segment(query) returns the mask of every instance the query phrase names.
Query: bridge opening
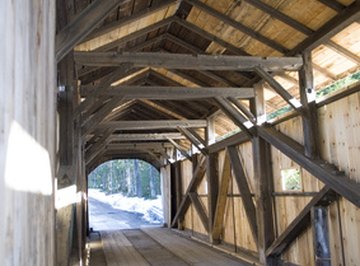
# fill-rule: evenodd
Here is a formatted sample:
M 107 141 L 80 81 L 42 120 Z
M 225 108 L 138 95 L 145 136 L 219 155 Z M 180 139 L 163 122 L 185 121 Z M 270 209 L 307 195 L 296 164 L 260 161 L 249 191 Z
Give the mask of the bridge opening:
M 161 183 L 159 171 L 150 164 L 144 161 L 135 159 L 129 160 L 114 160 L 108 161 L 100 165 L 88 175 L 88 181 L 89 224 L 91 230 L 98 231 L 137 228 L 149 226 L 162 226 L 164 221 L 163 214 L 161 190 Z

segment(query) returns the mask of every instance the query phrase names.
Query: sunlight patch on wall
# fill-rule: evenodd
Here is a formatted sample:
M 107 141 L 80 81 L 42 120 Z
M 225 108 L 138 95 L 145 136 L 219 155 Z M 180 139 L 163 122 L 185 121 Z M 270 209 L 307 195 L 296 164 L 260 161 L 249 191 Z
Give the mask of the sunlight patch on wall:
M 79 203 L 81 200 L 81 191 L 77 192 L 77 187 L 76 185 L 72 185 L 58 190 L 56 190 L 55 195 L 55 208 L 58 210 L 62 208 L 66 207 L 75 203 Z
M 51 163 L 48 151 L 44 148 L 24 129 L 15 121 L 13 121 L 10 128 L 8 143 L 5 166 L 5 180 L 6 186 L 10 189 L 17 191 L 28 192 L 45 195 L 52 195 L 53 191 L 53 185 Z

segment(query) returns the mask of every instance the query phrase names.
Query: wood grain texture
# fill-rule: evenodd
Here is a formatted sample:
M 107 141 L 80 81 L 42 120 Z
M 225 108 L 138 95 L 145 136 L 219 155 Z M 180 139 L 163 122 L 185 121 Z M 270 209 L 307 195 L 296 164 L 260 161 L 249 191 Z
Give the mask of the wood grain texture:
M 111 52 L 75 52 L 75 58 L 76 62 L 83 65 L 94 66 L 116 66 L 123 63 L 130 63 L 138 67 L 145 67 L 149 66 L 154 67 L 165 67 L 171 69 L 188 69 L 211 70 L 228 70 L 253 71 L 253 67 L 261 66 L 267 71 L 285 70 L 292 71 L 297 70 L 302 64 L 302 59 L 298 57 L 270 57 L 266 58 L 246 56 L 229 56 L 223 55 L 219 56 L 205 55 L 199 55 L 195 56 L 183 54 L 149 53 L 127 53 L 119 54 Z
M 55 126 L 56 98 L 54 42 L 55 36 L 55 1 L 16 1 L 2 1 L 0 12 L 0 58 L 0 179 L 0 264 L 5 266 L 16 265 L 33 265 L 46 266 L 55 264 L 55 237 L 54 233 L 55 225 L 54 199 L 55 139 Z M 39 216 L 47 219 L 37 219 Z

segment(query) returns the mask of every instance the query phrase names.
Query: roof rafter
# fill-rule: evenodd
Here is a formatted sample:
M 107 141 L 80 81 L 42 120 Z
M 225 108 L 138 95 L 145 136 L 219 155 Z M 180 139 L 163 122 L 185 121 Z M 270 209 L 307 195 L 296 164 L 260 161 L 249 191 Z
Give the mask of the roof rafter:
M 228 43 L 222 39 L 200 28 L 195 25 L 177 17 L 174 17 L 174 22 L 181 26 L 190 30 L 190 31 L 194 32 L 199 35 L 208 40 L 216 43 L 227 49 L 229 51 L 235 54 L 240 55 L 250 55 L 241 49 L 233 45 Z
M 318 0 L 318 1 L 332 9 L 338 12 L 341 11 L 347 7 L 335 0 Z
M 360 18 L 360 1 L 356 1 L 344 9 L 340 12 L 311 35 L 288 53 L 286 54 L 289 56 L 298 54 L 304 51 L 309 51 L 315 48 L 321 44 L 327 41 L 336 34 L 352 23 L 356 21 Z
M 153 101 L 142 99 L 138 100 L 140 101 L 152 108 L 165 114 L 177 119 L 183 120 L 187 118 L 183 116 L 172 110 L 167 109 L 169 108 L 163 107 L 163 106 L 153 102 Z
M 255 39 L 271 48 L 280 52 L 284 54 L 288 52 L 290 50 L 289 49 L 280 44 L 273 40 L 248 27 L 240 22 L 236 21 L 222 13 L 201 2 L 197 0 L 184 0 L 188 3 L 194 6 L 199 9 L 200 9 L 214 17 L 222 21 L 236 29 Z
M 175 21 L 174 17 L 172 16 L 150 25 L 140 30 L 136 31 L 114 41 L 95 49 L 95 51 L 107 51 L 114 48 L 138 38 L 147 34 L 162 27 L 169 25 L 173 22 Z
M 303 24 L 281 12 L 267 4 L 258 0 L 243 0 L 246 2 L 256 7 L 288 25 L 308 36 L 314 33 L 314 31 Z M 328 40 L 325 45 L 334 50 L 343 56 L 347 58 L 356 63 L 360 63 L 360 57 L 334 42 L 330 40 Z M 340 11 L 346 7 L 336 1 L 322 0 L 318 0 L 330 7 L 338 7 L 334 10 Z
M 93 2 L 86 8 L 67 25 L 56 35 L 56 58 L 58 62 L 68 53 L 74 48 L 76 44 L 80 42 L 104 20 L 111 10 L 124 3 L 124 1 L 114 0 L 103 1 L 101 0 L 97 0 Z
M 108 33 L 112 31 L 113 30 L 126 26 L 126 25 L 145 17 L 149 16 L 176 3 L 179 3 L 179 0 L 164 0 L 159 4 L 149 8 L 145 9 L 134 14 L 131 14 L 131 16 L 124 17 L 110 24 L 104 26 L 93 32 L 86 41 L 99 37 Z
M 263 2 L 258 0 L 243 0 L 247 3 L 259 9 L 277 19 L 281 21 L 295 29 L 305 34 L 305 35 L 309 35 L 313 33 L 314 31 L 296 20 L 279 11 L 278 10 Z
M 206 52 L 199 48 L 182 40 L 179 38 L 171 34 L 167 33 L 166 35 L 166 39 L 192 52 L 192 53 L 203 54 L 207 54 Z M 232 86 L 237 85 L 215 73 L 208 71 L 203 71 L 205 70 L 199 72 L 210 78 L 222 83 Z M 248 79 L 252 78 L 253 77 L 248 75 L 250 74 L 242 73 L 238 73 L 242 76 Z

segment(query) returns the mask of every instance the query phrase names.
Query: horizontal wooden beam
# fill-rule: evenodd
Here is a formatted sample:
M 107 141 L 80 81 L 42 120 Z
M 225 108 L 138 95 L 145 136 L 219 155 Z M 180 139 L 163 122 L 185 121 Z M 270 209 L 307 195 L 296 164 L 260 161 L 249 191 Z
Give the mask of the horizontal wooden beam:
M 320 159 L 316 160 L 309 158 L 304 155 L 304 147 L 287 136 L 280 132 L 272 128 L 258 127 L 257 129 L 259 136 L 278 149 L 287 156 L 325 184 L 358 207 L 360 207 L 360 184 L 350 178 L 340 171 L 334 166 Z
M 216 43 L 221 42 L 222 44 L 221 46 L 225 45 L 224 47 L 229 51 L 235 55 L 249 56 L 251 55 L 244 52 L 244 51 L 238 48 L 231 45 L 224 41 L 220 41 L 216 36 L 216 38 L 212 35 L 204 31 L 193 24 L 183 21 L 185 20 L 177 19 L 176 22 L 194 32 L 198 34 L 204 38 L 210 41 L 216 40 Z M 184 48 L 190 52 L 194 54 L 210 54 L 200 48 L 189 43 L 171 34 L 167 33 L 166 36 L 166 40 Z M 204 75 L 221 83 L 226 84 L 233 87 L 235 83 L 234 83 L 219 75 L 213 72 L 209 71 L 203 71 L 205 70 L 199 72 Z M 236 72 L 241 76 L 247 79 L 252 79 L 253 77 L 252 73 L 240 72 Z M 207 80 L 207 84 L 211 84 L 211 80 Z
M 165 148 L 170 148 L 174 146 L 168 142 L 148 143 L 140 142 L 136 142 L 138 143 L 108 143 L 107 146 L 107 150 L 161 150 Z
M 159 156 L 148 150 L 142 149 L 144 150 L 108 150 L 104 153 L 103 157 L 107 157 L 109 159 L 107 160 L 116 159 L 136 159 L 149 158 L 152 163 L 156 162 L 156 164 L 161 166 L 163 164 L 160 159 L 160 156 Z
M 160 129 L 176 129 L 179 127 L 191 128 L 195 128 L 206 127 L 206 120 L 142 120 L 144 121 L 138 120 L 140 121 L 114 121 L 102 123 L 99 127 L 104 128 L 111 128 L 121 130 L 139 130 Z
M 145 134 L 114 134 L 110 136 L 110 141 L 112 142 L 116 142 L 137 141 L 159 141 L 166 140 L 169 138 L 176 140 L 183 139 L 185 139 L 185 135 L 184 137 L 181 133 L 149 133 Z
M 116 66 L 125 63 L 133 64 L 134 67 L 160 67 L 172 69 L 184 69 L 207 70 L 225 70 L 252 71 L 256 67 L 261 67 L 266 71 L 279 71 L 283 70 L 290 71 L 297 71 L 302 65 L 302 57 L 270 57 L 240 56 L 218 55 L 196 55 L 198 56 L 184 54 L 150 53 L 152 52 L 134 53 L 98 52 L 75 52 L 74 56 L 77 63 L 82 65 L 107 67 Z
M 251 88 L 233 88 L 225 87 L 221 88 L 215 87 L 184 87 L 162 86 L 161 87 L 155 86 L 118 86 L 113 88 L 111 88 L 98 93 L 101 95 L 112 96 L 118 96 L 123 97 L 127 99 L 139 99 L 162 100 L 177 100 L 198 99 L 211 98 L 220 96 L 227 97 L 232 97 L 246 99 L 254 97 L 254 89 L 250 87 Z M 86 97 L 86 95 L 81 95 Z
M 74 48 L 76 44 L 80 42 L 93 30 L 103 21 L 110 12 L 112 10 L 127 1 L 111 0 L 105 1 L 99 0 L 94 1 L 78 15 L 56 35 L 56 58 L 58 62 L 69 52 Z

